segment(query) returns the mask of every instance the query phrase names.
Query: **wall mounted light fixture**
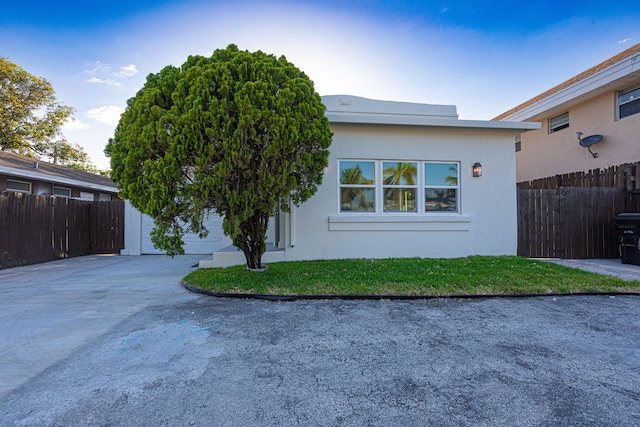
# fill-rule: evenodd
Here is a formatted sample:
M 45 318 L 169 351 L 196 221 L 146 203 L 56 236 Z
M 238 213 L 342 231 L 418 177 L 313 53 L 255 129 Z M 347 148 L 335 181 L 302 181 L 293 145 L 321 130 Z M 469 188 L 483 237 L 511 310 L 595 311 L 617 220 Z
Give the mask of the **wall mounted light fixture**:
M 479 162 L 475 162 L 472 169 L 473 173 L 473 177 L 478 177 L 482 176 L 482 166 Z

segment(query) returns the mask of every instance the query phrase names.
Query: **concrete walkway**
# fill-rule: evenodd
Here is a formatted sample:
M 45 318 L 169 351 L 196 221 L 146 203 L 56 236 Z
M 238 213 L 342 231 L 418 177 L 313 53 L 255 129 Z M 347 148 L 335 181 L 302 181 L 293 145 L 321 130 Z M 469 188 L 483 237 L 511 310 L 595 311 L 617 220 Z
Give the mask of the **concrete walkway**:
M 547 261 L 552 262 L 569 267 L 576 268 L 595 273 L 613 276 L 629 281 L 640 281 L 640 266 L 628 264 L 622 264 L 619 259 L 544 259 Z
M 172 259 L 161 255 L 138 257 L 102 256 L 87 256 L 22 267 L 0 270 L 0 396 L 38 374 L 46 368 L 64 359 L 91 340 L 107 332 L 113 327 L 131 315 L 153 305 L 170 305 L 198 298 L 179 286 L 180 279 L 190 272 L 203 256 L 183 256 Z

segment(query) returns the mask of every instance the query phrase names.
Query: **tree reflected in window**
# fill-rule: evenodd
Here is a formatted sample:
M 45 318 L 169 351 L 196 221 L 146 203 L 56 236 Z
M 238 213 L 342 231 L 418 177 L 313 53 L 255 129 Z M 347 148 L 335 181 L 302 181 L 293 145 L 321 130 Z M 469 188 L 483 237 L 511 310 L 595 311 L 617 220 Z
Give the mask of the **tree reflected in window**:
M 448 163 L 425 163 L 425 211 L 430 212 L 437 211 L 454 212 L 458 212 L 458 164 Z
M 339 160 L 339 212 L 391 214 L 408 214 L 421 215 L 439 212 L 459 213 L 460 209 L 459 163 L 451 161 L 410 161 L 388 160 Z
M 341 211 L 371 212 L 375 211 L 375 166 L 374 162 L 364 162 L 344 161 L 340 163 L 340 183 Z
M 383 162 L 384 212 L 416 212 L 417 180 L 417 163 L 407 162 Z

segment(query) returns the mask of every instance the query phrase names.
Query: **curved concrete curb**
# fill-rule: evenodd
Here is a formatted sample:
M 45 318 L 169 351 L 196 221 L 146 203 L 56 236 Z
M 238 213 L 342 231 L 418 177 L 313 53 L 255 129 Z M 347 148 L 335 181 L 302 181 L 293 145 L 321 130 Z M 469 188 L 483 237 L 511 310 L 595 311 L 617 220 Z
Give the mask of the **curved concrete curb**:
M 325 300 L 415 300 L 438 299 L 476 299 L 499 298 L 524 298 L 547 297 L 582 296 L 640 296 L 640 292 L 595 292 L 573 293 L 528 294 L 489 294 L 479 295 L 471 294 L 430 296 L 426 295 L 350 295 L 273 295 L 246 293 L 225 293 L 209 291 L 193 286 L 186 282 L 181 281 L 181 286 L 194 293 L 220 298 L 255 299 L 273 301 Z

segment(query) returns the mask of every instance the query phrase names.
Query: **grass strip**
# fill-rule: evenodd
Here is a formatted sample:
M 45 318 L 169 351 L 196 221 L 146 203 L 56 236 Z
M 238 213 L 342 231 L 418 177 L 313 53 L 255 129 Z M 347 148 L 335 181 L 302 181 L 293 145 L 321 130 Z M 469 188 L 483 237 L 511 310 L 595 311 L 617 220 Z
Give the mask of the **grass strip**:
M 424 296 L 546 294 L 615 292 L 640 292 L 640 281 L 629 282 L 618 278 L 592 273 L 547 262 L 512 256 L 504 257 L 473 256 L 464 258 L 444 259 L 359 259 L 283 262 L 270 264 L 264 273 L 246 272 L 244 266 L 197 270 L 184 277 L 184 282 L 194 287 L 213 292 L 243 294 L 282 295 L 329 295 Z

